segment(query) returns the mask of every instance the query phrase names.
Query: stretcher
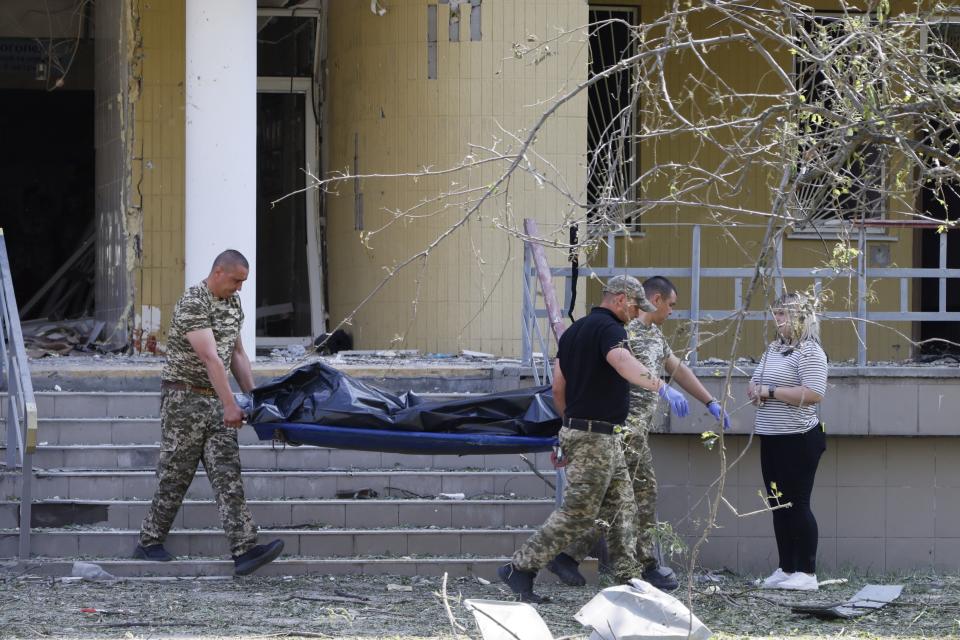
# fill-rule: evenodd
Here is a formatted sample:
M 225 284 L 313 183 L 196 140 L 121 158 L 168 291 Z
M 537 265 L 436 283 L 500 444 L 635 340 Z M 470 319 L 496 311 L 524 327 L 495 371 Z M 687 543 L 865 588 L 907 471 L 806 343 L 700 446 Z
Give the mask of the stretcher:
M 276 440 L 293 445 L 308 445 L 333 448 L 408 454 L 435 454 L 458 455 L 527 453 L 550 451 L 557 443 L 555 435 L 546 437 L 483 433 L 406 431 L 284 422 L 253 423 L 260 440 Z

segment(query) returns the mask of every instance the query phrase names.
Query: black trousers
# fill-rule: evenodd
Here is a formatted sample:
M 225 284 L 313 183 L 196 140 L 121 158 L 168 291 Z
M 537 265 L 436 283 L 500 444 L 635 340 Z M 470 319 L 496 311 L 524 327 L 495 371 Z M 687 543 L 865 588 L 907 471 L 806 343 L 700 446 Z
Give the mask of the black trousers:
M 811 509 L 811 496 L 819 460 L 826 447 L 824 430 L 819 425 L 804 433 L 784 435 L 761 435 L 761 467 L 764 484 L 769 496 L 781 494 L 776 500 L 768 499 L 769 505 L 792 503 L 791 507 L 775 509 L 772 513 L 775 533 L 779 555 L 779 566 L 784 572 L 791 573 L 797 571 L 815 573 L 818 538 L 818 525 Z

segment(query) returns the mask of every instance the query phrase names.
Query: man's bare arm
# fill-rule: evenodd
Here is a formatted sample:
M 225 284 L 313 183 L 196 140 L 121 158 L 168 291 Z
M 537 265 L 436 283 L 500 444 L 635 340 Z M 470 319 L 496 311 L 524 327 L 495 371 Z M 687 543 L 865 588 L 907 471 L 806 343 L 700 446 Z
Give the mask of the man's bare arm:
M 254 388 L 255 384 L 250 361 L 243 347 L 241 338 L 238 336 L 234 349 L 231 364 L 231 370 L 241 389 L 244 393 L 248 393 Z
M 566 382 L 560 367 L 560 362 L 557 358 L 554 363 L 552 390 L 555 407 L 561 419 L 564 417 L 566 404 L 565 397 Z
M 652 374 L 649 370 L 636 359 L 630 351 L 623 347 L 616 347 L 608 352 L 606 357 L 607 361 L 618 373 L 622 377 L 629 382 L 648 390 L 656 392 L 663 386 L 663 382 Z
M 205 366 L 212 386 L 221 402 L 224 410 L 224 423 L 228 426 L 238 428 L 242 425 L 243 415 L 233 396 L 224 366 L 217 353 L 216 344 L 212 329 L 207 328 L 187 332 L 186 338 Z

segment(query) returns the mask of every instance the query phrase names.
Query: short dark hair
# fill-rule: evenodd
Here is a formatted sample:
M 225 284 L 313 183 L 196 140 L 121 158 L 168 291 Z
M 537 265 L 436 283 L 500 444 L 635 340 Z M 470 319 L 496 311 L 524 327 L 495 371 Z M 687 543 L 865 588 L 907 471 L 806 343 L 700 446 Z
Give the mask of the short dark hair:
M 664 298 L 669 298 L 671 293 L 677 293 L 677 288 L 670 280 L 663 276 L 658 275 L 649 278 L 642 283 L 644 291 L 649 300 L 655 293 L 659 293 Z
M 212 269 L 220 267 L 225 269 L 239 267 L 249 270 L 249 264 L 247 259 L 238 250 L 228 249 L 219 254 L 215 259 L 213 263 Z

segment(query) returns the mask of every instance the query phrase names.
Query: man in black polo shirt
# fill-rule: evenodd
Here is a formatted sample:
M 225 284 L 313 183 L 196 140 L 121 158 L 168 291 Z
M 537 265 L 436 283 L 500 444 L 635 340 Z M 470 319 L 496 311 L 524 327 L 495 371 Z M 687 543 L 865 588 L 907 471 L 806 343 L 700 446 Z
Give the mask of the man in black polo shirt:
M 559 436 L 561 450 L 566 461 L 567 483 L 563 503 L 514 555 L 511 562 L 498 570 L 499 577 L 524 601 L 541 602 L 542 598 L 533 591 L 533 583 L 538 571 L 568 545 L 602 521 L 609 528 L 606 532 L 617 579 L 624 582 L 642 573 L 635 560 L 637 533 L 634 528 L 636 509 L 631 482 L 621 445 L 614 430 L 626 420 L 629 407 L 629 383 L 660 393 L 665 384 L 636 359 L 626 347 L 627 335 L 623 325 L 636 317 L 640 310 L 651 312 L 657 309 L 646 299 L 641 283 L 631 276 L 614 276 L 607 281 L 601 305 L 573 324 L 561 336 L 553 372 L 553 394 L 555 406 L 564 420 Z

